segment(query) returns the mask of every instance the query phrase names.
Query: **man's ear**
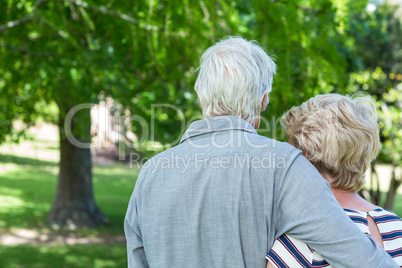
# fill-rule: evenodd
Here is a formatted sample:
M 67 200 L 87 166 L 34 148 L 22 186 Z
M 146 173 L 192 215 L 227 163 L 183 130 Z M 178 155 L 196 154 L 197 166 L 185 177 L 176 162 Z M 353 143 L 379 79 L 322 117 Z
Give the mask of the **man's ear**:
M 266 108 L 268 100 L 268 94 L 265 94 L 262 101 L 261 108 L 261 112 L 263 112 Z
M 200 103 L 200 99 L 197 95 L 197 99 L 200 107 L 202 110 L 201 101 Z

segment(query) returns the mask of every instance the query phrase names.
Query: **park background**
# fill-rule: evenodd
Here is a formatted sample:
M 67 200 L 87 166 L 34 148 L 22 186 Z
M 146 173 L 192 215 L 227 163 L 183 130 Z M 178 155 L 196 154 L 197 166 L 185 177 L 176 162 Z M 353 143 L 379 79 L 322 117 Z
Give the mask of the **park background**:
M 392 210 L 402 217 L 402 170 L 402 14 L 401 1 L 319 0 L 176 1 L 143 1 L 113 0 L 109 1 L 53 0 L 0 0 L 0 154 L 0 267 L 126 267 L 126 253 L 123 228 L 125 211 L 143 160 L 174 145 L 188 123 L 202 116 L 193 88 L 200 57 L 203 51 L 221 38 L 230 35 L 239 35 L 250 40 L 256 40 L 275 60 L 278 66 L 268 109 L 262 114 L 265 119 L 259 134 L 286 141 L 277 122 L 283 112 L 317 94 L 334 93 L 371 96 L 378 109 L 382 149 L 366 178 L 367 184 L 361 194 L 371 201 Z M 93 143 L 87 148 L 79 148 L 68 142 L 71 136 L 84 143 Z M 69 116 L 78 104 L 74 117 Z M 71 123 L 66 130 L 66 120 Z

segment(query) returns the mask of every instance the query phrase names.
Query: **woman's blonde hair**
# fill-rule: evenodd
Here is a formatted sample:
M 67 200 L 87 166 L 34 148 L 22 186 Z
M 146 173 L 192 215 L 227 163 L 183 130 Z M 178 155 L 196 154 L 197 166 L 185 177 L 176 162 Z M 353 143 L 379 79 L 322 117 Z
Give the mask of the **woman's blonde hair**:
M 306 157 L 318 170 L 323 175 L 328 175 L 332 176 L 331 187 L 351 191 L 359 191 L 364 183 L 364 174 L 371 162 L 377 155 L 381 146 L 379 138 L 379 130 L 376 109 L 372 101 L 366 97 L 353 98 L 336 94 L 328 94 L 326 95 L 319 95 L 309 100 L 298 107 L 294 107 L 284 114 L 281 121 L 282 129 L 289 138 L 289 142 L 302 151 Z

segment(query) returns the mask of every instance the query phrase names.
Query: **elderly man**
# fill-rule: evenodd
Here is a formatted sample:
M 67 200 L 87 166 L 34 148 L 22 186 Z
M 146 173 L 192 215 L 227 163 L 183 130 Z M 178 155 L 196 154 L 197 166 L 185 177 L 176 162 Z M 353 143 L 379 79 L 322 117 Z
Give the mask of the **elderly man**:
M 372 239 L 364 235 L 345 214 L 331 192 L 328 184 L 317 171 L 302 155 L 300 151 L 289 145 L 258 135 L 256 131 L 260 123 L 260 113 L 266 108 L 276 66 L 270 57 L 257 44 L 238 37 L 223 40 L 206 50 L 202 57 L 195 88 L 205 119 L 192 123 L 182 138 L 180 144 L 150 159 L 141 170 L 126 214 L 125 225 L 129 267 L 264 267 L 266 263 L 265 256 L 276 238 L 286 233 L 306 242 L 335 267 L 397 267 L 389 255 Z

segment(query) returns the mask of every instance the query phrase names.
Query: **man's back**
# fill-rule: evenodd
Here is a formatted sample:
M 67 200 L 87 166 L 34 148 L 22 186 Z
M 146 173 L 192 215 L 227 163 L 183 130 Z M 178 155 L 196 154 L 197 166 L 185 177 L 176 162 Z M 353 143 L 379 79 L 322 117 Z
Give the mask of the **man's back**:
M 215 142 L 225 148 L 216 148 L 211 141 L 211 135 L 207 134 L 192 138 L 193 144 L 185 140 L 179 145 L 158 155 L 147 163 L 143 181 L 139 180 L 136 186 L 143 194 L 140 198 L 139 215 L 141 231 L 150 266 L 164 263 L 168 267 L 181 267 L 184 263 L 189 265 L 185 267 L 225 267 L 233 264 L 240 268 L 244 262 L 251 267 L 264 266 L 266 250 L 272 245 L 267 243 L 274 240 L 274 231 L 273 218 L 268 216 L 273 213 L 274 168 L 267 168 L 265 174 L 256 168 L 250 168 L 255 157 L 262 158 L 262 152 L 275 152 L 271 140 L 264 138 L 267 147 L 263 150 L 256 150 L 259 155 L 248 145 L 244 137 L 250 134 L 240 130 L 225 130 L 216 135 Z M 282 149 L 290 150 L 290 146 L 276 143 Z M 208 145 L 208 148 L 194 148 L 198 145 Z M 238 141 L 243 145 L 238 147 Z M 231 147 L 230 142 L 236 143 Z M 266 200 L 272 201 L 266 204 Z
M 330 214 L 336 224 L 348 218 L 335 201 L 324 204 L 315 204 L 315 195 L 323 196 L 327 199 L 334 199 L 327 185 L 315 169 L 300 155 L 300 151 L 285 143 L 281 143 L 258 135 L 252 126 L 236 116 L 212 118 L 196 122 L 192 124 L 179 145 L 158 155 L 147 162 L 141 172 L 129 205 L 125 223 L 129 254 L 129 267 L 147 266 L 154 267 L 264 267 L 266 263 L 265 256 L 276 238 L 285 232 L 293 233 L 301 239 L 318 238 L 309 245 L 326 241 L 340 244 L 336 237 L 338 226 L 316 224 L 315 221 L 327 221 Z M 351 241 L 360 230 L 339 230 L 349 232 Z M 356 247 L 354 254 L 362 254 L 368 249 Z M 334 244 L 334 250 L 339 252 L 342 247 Z M 330 255 L 327 249 L 323 248 L 324 254 Z M 335 230 L 319 230 L 330 227 Z M 348 249 L 341 253 L 348 255 Z

